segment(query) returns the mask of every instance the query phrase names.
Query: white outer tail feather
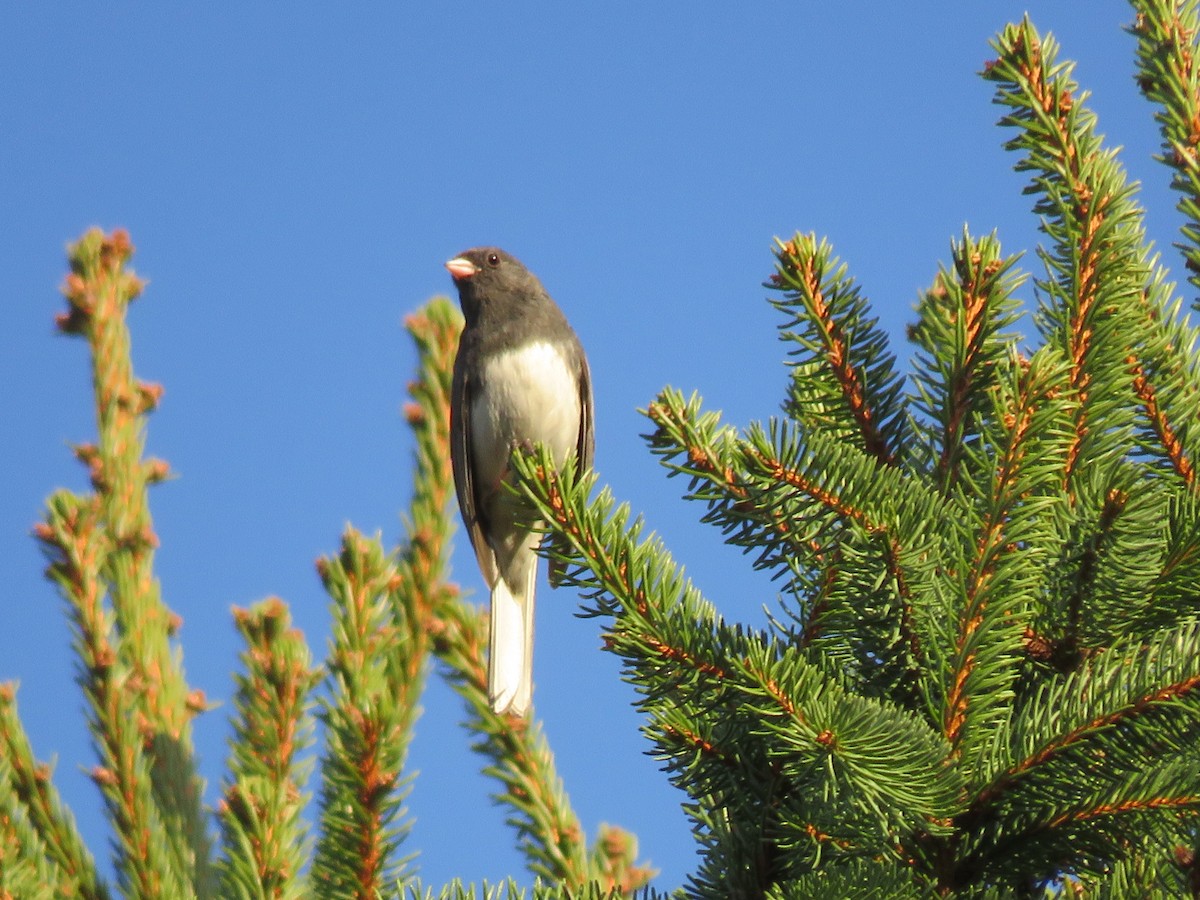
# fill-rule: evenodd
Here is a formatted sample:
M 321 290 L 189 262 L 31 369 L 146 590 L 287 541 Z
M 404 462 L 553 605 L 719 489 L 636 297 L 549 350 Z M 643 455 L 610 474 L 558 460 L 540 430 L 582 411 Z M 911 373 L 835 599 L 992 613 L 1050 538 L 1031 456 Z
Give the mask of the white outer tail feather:
M 492 709 L 498 714 L 525 715 L 530 707 L 532 692 L 532 659 L 534 628 L 534 599 L 538 568 L 536 556 L 527 568 L 526 582 L 515 594 L 502 575 L 491 589 L 491 605 L 489 635 L 488 690 Z

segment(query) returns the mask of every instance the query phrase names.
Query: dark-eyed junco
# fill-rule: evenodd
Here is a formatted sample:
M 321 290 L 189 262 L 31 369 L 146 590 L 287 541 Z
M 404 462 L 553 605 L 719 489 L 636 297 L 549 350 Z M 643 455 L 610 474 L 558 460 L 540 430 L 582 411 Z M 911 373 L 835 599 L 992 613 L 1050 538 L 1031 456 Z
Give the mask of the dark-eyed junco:
M 539 280 L 513 257 L 498 248 L 470 248 L 446 263 L 457 288 L 465 320 L 454 368 L 451 409 L 451 456 L 460 511 L 491 595 L 488 683 L 491 706 L 497 713 L 526 714 L 532 695 L 532 652 L 539 535 L 522 512 L 517 498 L 504 488 L 513 446 L 544 442 L 558 465 L 575 453 L 580 472 L 591 466 L 594 448 L 592 387 L 587 360 L 578 338 Z

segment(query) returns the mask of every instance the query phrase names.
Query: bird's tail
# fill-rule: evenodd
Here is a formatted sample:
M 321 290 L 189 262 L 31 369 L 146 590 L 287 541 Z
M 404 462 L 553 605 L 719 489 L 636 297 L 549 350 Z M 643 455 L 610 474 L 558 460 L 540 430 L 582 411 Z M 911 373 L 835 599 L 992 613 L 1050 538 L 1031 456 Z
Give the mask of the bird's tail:
M 524 582 L 514 591 L 504 576 L 497 578 L 491 592 L 491 608 L 489 634 L 488 689 L 491 706 L 497 714 L 525 715 L 530 705 L 532 693 L 532 663 L 534 616 L 534 598 L 537 575 L 537 561 L 535 556 L 531 565 L 526 566 Z

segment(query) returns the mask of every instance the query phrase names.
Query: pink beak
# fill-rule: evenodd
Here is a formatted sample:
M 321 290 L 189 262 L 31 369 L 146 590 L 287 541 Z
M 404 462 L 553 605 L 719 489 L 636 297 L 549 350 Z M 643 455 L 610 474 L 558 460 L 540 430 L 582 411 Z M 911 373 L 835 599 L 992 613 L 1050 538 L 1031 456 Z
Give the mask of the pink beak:
M 457 257 L 446 262 L 445 266 L 450 273 L 455 281 L 469 278 L 476 274 L 478 270 L 476 266 L 468 260 L 462 257 Z

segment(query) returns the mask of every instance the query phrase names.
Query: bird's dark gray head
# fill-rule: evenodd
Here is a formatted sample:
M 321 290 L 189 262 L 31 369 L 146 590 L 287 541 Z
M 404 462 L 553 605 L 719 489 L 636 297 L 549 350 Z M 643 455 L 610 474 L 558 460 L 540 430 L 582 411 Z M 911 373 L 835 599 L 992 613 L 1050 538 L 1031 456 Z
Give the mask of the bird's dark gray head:
M 539 280 L 523 266 L 519 260 L 499 248 L 491 247 L 477 247 L 462 252 L 445 264 L 451 274 L 458 291 L 463 312 L 468 324 L 472 324 L 489 313 L 504 314 L 512 311 L 488 307 L 504 306 L 523 301 L 536 302 L 547 295 Z

